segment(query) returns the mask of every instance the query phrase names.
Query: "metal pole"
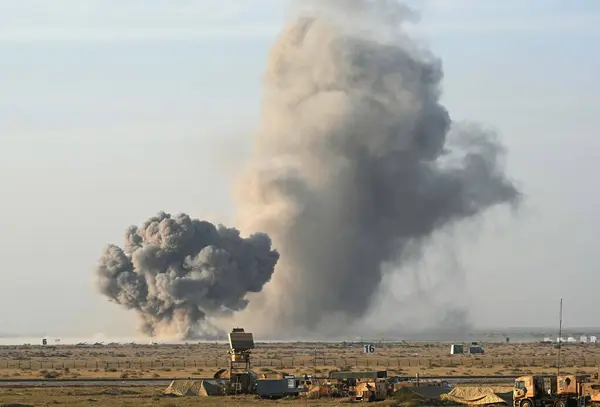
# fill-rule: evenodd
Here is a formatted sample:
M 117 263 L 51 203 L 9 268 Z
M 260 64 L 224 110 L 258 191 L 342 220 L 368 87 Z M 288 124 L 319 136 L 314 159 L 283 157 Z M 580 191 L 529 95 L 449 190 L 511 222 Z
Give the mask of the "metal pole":
M 559 323 L 559 329 L 558 346 L 558 350 L 557 371 L 557 376 L 560 375 L 560 366 L 561 358 L 560 360 L 561 352 L 561 348 L 562 328 L 562 314 L 563 300 L 564 299 L 560 298 L 560 302 Z

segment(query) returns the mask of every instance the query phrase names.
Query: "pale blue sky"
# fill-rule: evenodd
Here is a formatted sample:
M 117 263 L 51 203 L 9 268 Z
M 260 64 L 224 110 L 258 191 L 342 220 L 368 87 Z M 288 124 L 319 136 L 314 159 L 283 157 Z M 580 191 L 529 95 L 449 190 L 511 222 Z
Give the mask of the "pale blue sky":
M 121 243 L 123 230 L 160 210 L 189 213 L 227 222 L 233 213 L 228 186 L 237 164 L 244 156 L 259 107 L 261 76 L 268 50 L 286 14 L 285 1 L 269 0 L 146 0 L 0 0 L 0 297 L 0 332 L 38 332 L 53 335 L 132 334 L 133 315 L 110 304 L 92 288 L 92 270 L 105 243 Z M 459 242 L 476 325 L 554 325 L 559 295 L 565 297 L 566 325 L 600 325 L 594 309 L 600 280 L 600 252 L 595 246 L 600 223 L 600 194 L 595 187 L 600 169 L 600 78 L 600 2 L 593 0 L 411 1 L 422 5 L 424 23 L 413 30 L 443 58 L 445 70 L 444 101 L 454 118 L 480 120 L 499 131 L 509 150 L 508 173 L 522 182 L 529 200 L 522 216 L 513 220 L 503 212 L 491 214 L 478 240 Z

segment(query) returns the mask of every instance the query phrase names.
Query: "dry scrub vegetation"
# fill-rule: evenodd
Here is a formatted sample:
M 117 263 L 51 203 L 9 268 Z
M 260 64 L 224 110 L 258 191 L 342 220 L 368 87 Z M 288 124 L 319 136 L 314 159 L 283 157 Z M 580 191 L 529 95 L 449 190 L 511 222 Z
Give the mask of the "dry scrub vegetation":
M 50 388 L 0 389 L 0 406 L 30 406 L 63 405 L 71 407 L 172 407 L 186 407 L 196 406 L 205 407 L 288 406 L 307 406 L 311 407 L 322 406 L 332 407 L 337 406 L 344 406 L 350 404 L 349 400 L 339 399 L 325 399 L 317 400 L 295 399 L 271 401 L 259 399 L 255 396 L 231 397 L 183 397 L 175 398 L 162 396 L 162 388 L 99 388 Z M 397 406 L 397 402 L 392 399 L 377 403 L 371 403 L 370 406 Z
M 366 356 L 360 343 L 290 343 L 258 344 L 253 354 L 254 370 L 267 376 L 274 376 L 281 372 L 296 374 L 310 373 L 325 376 L 330 370 L 387 370 L 393 375 L 414 375 L 418 373 L 422 376 L 443 375 L 517 375 L 529 373 L 554 373 L 557 353 L 552 344 L 485 344 L 485 355 L 449 355 L 450 344 L 444 343 L 428 343 L 400 342 L 396 343 L 376 343 L 376 354 Z M 0 347 L 0 378 L 65 378 L 88 377 L 134 378 L 211 377 L 218 369 L 227 367 L 227 344 L 206 344 L 166 345 L 51 346 L 26 346 Z M 589 373 L 597 371 L 600 360 L 600 346 L 593 344 L 569 344 L 562 347 L 562 371 L 576 373 Z

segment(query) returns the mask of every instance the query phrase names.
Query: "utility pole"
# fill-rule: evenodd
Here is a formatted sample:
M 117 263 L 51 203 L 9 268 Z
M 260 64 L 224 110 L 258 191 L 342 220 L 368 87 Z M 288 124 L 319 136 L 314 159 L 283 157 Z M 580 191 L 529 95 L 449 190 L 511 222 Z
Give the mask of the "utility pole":
M 561 353 L 561 349 L 562 329 L 562 314 L 563 300 L 564 299 L 560 298 L 560 302 L 559 321 L 559 329 L 558 344 L 558 348 L 557 369 L 557 376 L 560 375 L 560 368 L 561 358 L 560 360 Z

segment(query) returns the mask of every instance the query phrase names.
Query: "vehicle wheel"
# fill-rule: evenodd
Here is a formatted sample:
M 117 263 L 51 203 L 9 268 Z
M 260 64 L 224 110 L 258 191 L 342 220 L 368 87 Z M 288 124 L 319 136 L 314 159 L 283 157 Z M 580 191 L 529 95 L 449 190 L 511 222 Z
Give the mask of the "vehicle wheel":
M 566 405 L 565 400 L 558 400 L 554 403 L 554 407 L 566 407 Z
M 533 407 L 533 406 L 530 400 L 523 400 L 521 403 L 520 407 Z

